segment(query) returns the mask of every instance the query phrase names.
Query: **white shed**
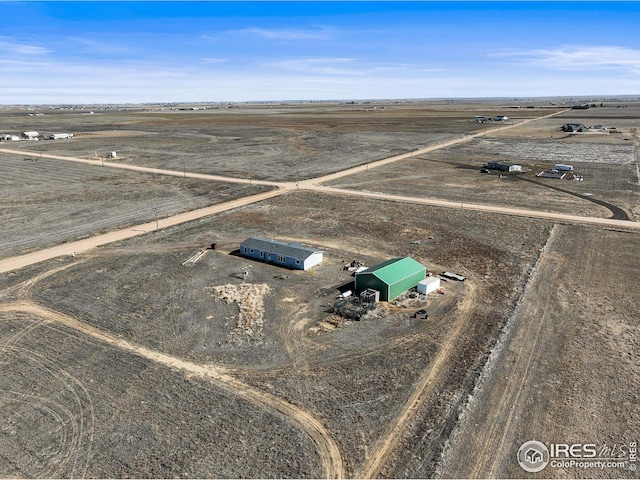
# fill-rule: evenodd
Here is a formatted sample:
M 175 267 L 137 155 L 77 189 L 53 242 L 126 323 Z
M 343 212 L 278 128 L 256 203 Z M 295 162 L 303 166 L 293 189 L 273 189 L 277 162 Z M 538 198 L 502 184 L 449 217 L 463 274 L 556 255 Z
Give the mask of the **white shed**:
M 417 290 L 419 293 L 428 294 L 440 288 L 440 279 L 436 277 L 428 277 L 417 284 Z
M 25 131 L 27 132 L 23 132 L 23 138 L 28 139 L 36 139 L 39 137 L 39 133 L 36 131 Z

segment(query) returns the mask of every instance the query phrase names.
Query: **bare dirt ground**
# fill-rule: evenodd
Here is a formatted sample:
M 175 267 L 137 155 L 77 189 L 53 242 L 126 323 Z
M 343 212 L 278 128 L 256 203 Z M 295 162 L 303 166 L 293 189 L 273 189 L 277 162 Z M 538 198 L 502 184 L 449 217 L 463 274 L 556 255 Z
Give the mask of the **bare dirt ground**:
M 60 257 L 0 275 L 0 405 L 11 414 L 0 419 L 0 476 L 43 477 L 231 478 L 332 477 L 400 478 L 524 476 L 513 455 L 523 440 L 613 442 L 637 440 L 638 292 L 638 234 L 465 209 L 437 207 L 293 188 L 282 195 L 99 248 L 77 256 Z M 86 135 L 68 142 L 22 142 L 19 146 L 81 156 L 90 146 L 109 140 L 108 149 L 123 151 L 122 161 L 182 169 L 188 157 L 194 170 L 243 176 L 250 167 L 256 177 L 296 180 L 316 173 L 325 174 L 400 151 L 490 128 L 472 121 L 477 113 L 533 119 L 554 110 L 517 109 L 487 103 L 475 105 L 356 105 L 250 106 L 206 112 L 110 111 L 89 115 L 66 113 L 52 118 L 5 115 L 10 128 L 66 131 L 83 121 Z M 598 155 L 612 155 L 608 164 L 587 160 L 580 167 L 611 168 L 612 183 L 591 181 L 589 192 L 604 202 L 596 205 L 572 182 L 561 183 L 564 191 L 521 180 L 482 175 L 472 170 L 481 159 L 526 157 L 538 141 L 542 153 L 548 146 L 540 128 L 552 130 L 569 120 L 564 115 L 522 128 L 495 132 L 488 137 L 334 181 L 343 187 L 420 196 L 419 189 L 431 190 L 437 198 L 458 200 L 454 189 L 468 191 L 459 201 L 482 202 L 475 183 L 483 179 L 490 204 L 545 210 L 549 199 L 558 204 L 549 210 L 609 218 L 612 205 L 631 215 L 637 211 L 638 182 L 627 187 L 637 149 L 628 150 L 626 140 L 596 142 Z M 466 275 L 467 282 L 442 282 L 447 294 L 400 299 L 375 310 L 358 321 L 339 320 L 331 310 L 339 292 L 351 287 L 354 278 L 342 266 L 356 258 L 370 265 L 394 256 L 411 256 L 435 273 L 448 270 Z M 237 256 L 240 240 L 258 235 L 300 242 L 324 250 L 325 262 L 307 272 L 290 271 Z M 129 174 L 114 170 L 87 191 L 131 192 L 133 205 L 168 189 L 191 204 L 209 184 L 199 180 L 138 174 L 146 189 L 135 196 Z M 59 195 L 67 170 L 79 174 L 78 184 L 99 167 L 53 161 L 49 166 Z M 626 473 L 548 469 L 536 476 L 620 478 Z M 206 160 L 219 141 L 222 152 L 240 152 L 238 162 L 218 157 L 213 170 Z M 47 210 L 37 199 L 46 178 L 42 172 L 30 198 L 34 206 Z M 306 155 L 314 160 L 302 169 L 293 168 Z M 19 194 L 18 182 L 10 184 L 13 202 Z M 186 155 L 163 159 L 172 148 Z M 275 157 L 283 177 L 270 170 Z M 214 241 L 220 248 L 198 253 Z M 426 308 L 428 320 L 412 314 Z
M 174 214 L 230 200 L 261 191 L 265 187 L 239 185 L 182 178 L 177 179 L 100 167 L 87 166 L 42 158 L 0 154 L 0 164 L 3 174 L 0 196 L 0 258 L 23 254 L 33 250 L 148 221 Z
M 140 237 L 71 266 L 61 275 L 51 276 L 39 282 L 32 298 L 49 308 L 151 349 L 198 363 L 221 364 L 241 380 L 301 408 L 323 421 L 341 448 L 346 476 L 357 475 L 366 459 L 386 441 L 388 427 L 396 437 L 377 469 L 406 448 L 405 429 L 392 426 L 407 407 L 406 426 L 411 427 L 434 421 L 442 439 L 453 425 L 451 405 L 466 399 L 464 391 L 482 361 L 486 347 L 500 327 L 502 315 L 511 309 L 512 293 L 500 294 L 510 280 L 515 286 L 523 281 L 548 233 L 544 222 L 498 217 L 492 222 L 463 211 L 452 216 L 449 211 L 299 192 L 217 216 L 188 228 L 170 228 L 152 239 Z M 328 309 L 342 286 L 353 280 L 342 268 L 343 263 L 357 257 L 369 264 L 395 255 L 411 255 L 435 270 L 452 269 L 470 276 L 469 285 L 445 284 L 448 294 L 408 308 L 394 307 L 382 316 L 355 323 L 321 336 L 314 327 L 330 316 Z M 278 238 L 292 237 L 325 249 L 326 261 L 311 272 L 286 271 L 230 255 L 238 243 L 229 243 L 226 250 L 209 252 L 191 268 L 181 265 L 195 250 L 165 250 L 162 245 L 183 244 L 193 238 L 228 239 L 240 238 L 244 234 L 272 234 Z M 240 307 L 213 298 L 212 287 L 243 286 L 271 284 L 271 291 L 262 295 L 264 311 L 262 330 L 237 341 Z M 413 465 L 423 472 L 432 471 L 439 450 L 431 442 Z M 429 320 L 411 318 L 412 312 L 425 306 L 431 314 Z M 490 247 L 487 239 L 505 230 L 512 232 Z M 441 403 L 442 388 L 451 388 L 450 402 Z M 346 212 L 327 222 L 326 211 Z M 382 476 L 403 475 L 387 466 Z M 376 213 L 352 215 L 352 211 L 364 212 L 376 205 Z M 283 224 L 279 218 L 298 218 L 296 223 Z M 414 393 L 420 401 L 414 405 L 411 399 Z M 469 257 L 477 258 L 473 263 L 461 260 Z M 159 249 L 135 251 L 139 247 Z
M 335 105 L 330 108 L 310 105 L 300 107 L 223 109 L 206 112 L 107 112 L 90 115 L 68 113 L 55 115 L 55 124 L 48 116 L 36 117 L 7 113 L 3 115 L 6 128 L 14 132 L 29 130 L 48 131 L 55 125 L 56 131 L 69 131 L 80 134 L 76 139 L 61 141 L 19 142 L 19 147 L 39 152 L 95 158 L 95 151 L 101 156 L 115 150 L 121 162 L 167 169 L 268 180 L 289 181 L 314 177 L 419 148 L 480 130 L 483 126 L 472 120 L 478 108 L 488 108 L 465 105 L 445 108 L 428 105 L 388 105 L 370 106 Z M 521 118 L 530 118 L 542 115 L 540 110 L 522 111 Z M 137 136 L 115 136 L 113 131 L 134 132 Z M 103 136 L 82 134 L 84 132 L 104 132 Z M 505 111 L 491 107 L 496 113 Z
M 606 217 L 640 219 L 640 181 L 638 167 L 640 160 L 640 143 L 634 130 L 640 123 L 640 107 L 625 109 L 628 118 L 626 122 L 616 122 L 619 128 L 627 133 L 616 135 L 569 135 L 559 131 L 559 126 L 568 122 L 584 122 L 590 125 L 598 121 L 607 125 L 602 118 L 594 115 L 589 123 L 583 118 L 574 118 L 571 112 L 530 123 L 521 128 L 501 130 L 475 140 L 438 150 L 403 162 L 338 180 L 329 184 L 339 187 L 473 203 L 525 207 L 544 211 Z M 500 174 L 503 172 L 480 173 L 481 167 L 491 160 L 519 164 L 531 171 L 518 175 Z M 535 177 L 539 172 L 553 168 L 558 162 L 573 165 L 575 170 L 562 180 Z M 582 177 L 584 181 L 573 181 L 574 174 Z M 593 109 L 607 114 L 609 109 Z M 495 124 L 483 124 L 488 128 L 496 128 Z
M 640 433 L 640 380 L 637 373 L 640 369 L 639 312 L 638 282 L 640 237 L 633 234 L 599 231 L 577 227 L 557 226 L 547 245 L 534 274 L 511 320 L 514 324 L 491 359 L 492 370 L 486 376 L 457 429 L 452 447 L 447 451 L 440 476 L 447 478 L 514 478 L 523 474 L 516 460 L 518 446 L 531 439 L 560 443 L 591 443 L 610 447 L 624 445 L 637 441 Z M 553 468 L 549 466 L 532 478 L 637 478 L 637 474 L 629 468 L 629 457 L 625 455 L 626 462 L 624 468 Z

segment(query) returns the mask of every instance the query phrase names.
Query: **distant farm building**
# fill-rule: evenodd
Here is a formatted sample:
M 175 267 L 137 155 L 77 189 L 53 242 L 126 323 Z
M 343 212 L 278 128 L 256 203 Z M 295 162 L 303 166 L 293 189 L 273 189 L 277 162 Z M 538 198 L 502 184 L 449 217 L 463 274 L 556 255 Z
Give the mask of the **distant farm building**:
M 0 140 L 5 141 L 19 141 L 20 139 L 20 137 L 16 135 L 6 134 L 7 135 L 2 135 L 0 136 Z
M 564 164 L 556 164 L 554 168 L 555 170 L 562 171 L 573 171 L 574 169 L 572 165 Z
M 522 172 L 522 166 L 517 164 L 508 163 L 502 162 L 488 162 L 486 168 L 494 170 L 506 171 L 507 172 Z
M 589 130 L 586 126 L 582 124 L 570 123 L 565 123 L 561 128 L 562 131 L 570 133 L 579 132 L 586 132 Z
M 425 279 L 426 273 L 426 268 L 418 262 L 410 257 L 403 258 L 395 258 L 385 261 L 355 275 L 355 288 L 356 292 L 362 292 L 368 289 L 374 290 L 380 292 L 380 301 L 388 301 L 392 300 L 408 290 L 417 286 L 419 282 Z
M 73 138 L 73 134 L 69 133 L 56 133 L 52 134 L 48 137 L 50 140 L 69 139 Z
M 476 116 L 475 119 L 476 122 L 483 123 L 487 121 L 488 120 L 486 116 Z
M 31 140 L 37 140 L 39 137 L 39 133 L 36 131 L 27 131 L 22 133 L 22 135 L 24 139 Z
M 502 121 L 507 121 L 509 118 L 507 116 L 503 115 L 498 115 L 500 116 L 495 116 L 493 119 L 493 121 L 499 122 Z
M 302 246 L 296 243 L 288 243 L 257 237 L 250 238 L 241 243 L 240 252 L 242 256 L 293 269 L 307 270 L 323 261 L 323 252 L 318 250 Z
M 440 279 L 436 277 L 428 277 L 417 284 L 417 289 L 418 293 L 427 294 L 435 291 L 440 288 Z

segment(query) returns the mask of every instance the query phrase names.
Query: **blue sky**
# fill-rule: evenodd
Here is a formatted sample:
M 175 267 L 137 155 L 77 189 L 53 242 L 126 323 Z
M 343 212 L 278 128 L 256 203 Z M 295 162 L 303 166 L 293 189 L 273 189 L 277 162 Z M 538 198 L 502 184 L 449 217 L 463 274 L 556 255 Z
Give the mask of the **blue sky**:
M 382 2 L 152 2 L 1 2 L 0 26 L 0 104 L 246 101 L 309 100 L 396 98 L 511 97 L 605 95 L 640 95 L 640 2 Z

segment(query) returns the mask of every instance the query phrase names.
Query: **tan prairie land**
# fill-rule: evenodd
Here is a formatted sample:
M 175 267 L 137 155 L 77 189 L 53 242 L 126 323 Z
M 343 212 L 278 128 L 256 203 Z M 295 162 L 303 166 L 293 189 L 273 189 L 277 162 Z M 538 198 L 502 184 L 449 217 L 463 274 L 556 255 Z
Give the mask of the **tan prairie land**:
M 204 110 L 173 110 L 165 106 L 92 109 L 95 113 L 43 108 L 43 116 L 31 117 L 18 107 L 0 110 L 4 134 L 70 132 L 74 139 L 0 143 L 0 411 L 0 477 L 57 478 L 638 478 L 631 453 L 640 436 L 640 175 L 640 103 L 606 102 L 588 110 L 573 110 L 541 100 L 515 107 L 499 102 L 384 102 L 206 105 Z M 465 282 L 443 281 L 444 294 L 407 294 L 363 314 L 347 307 L 338 294 L 353 287 L 353 275 L 343 267 L 355 259 L 367 266 L 402 255 L 414 257 L 435 276 L 446 270 L 465 275 Z M 252 235 L 298 242 L 324 251 L 324 262 L 307 272 L 289 270 L 238 256 L 239 243 Z M 538 473 L 528 473 L 517 463 L 519 446 L 531 439 L 550 444 L 596 444 L 601 458 L 616 458 L 616 466 L 548 465 Z M 608 133 L 567 134 L 559 129 L 565 123 L 604 124 Z M 479 172 L 491 161 L 521 164 L 524 173 Z M 575 167 L 563 180 L 535 176 L 560 162 Z M 476 123 L 475 115 L 508 115 L 507 122 Z

